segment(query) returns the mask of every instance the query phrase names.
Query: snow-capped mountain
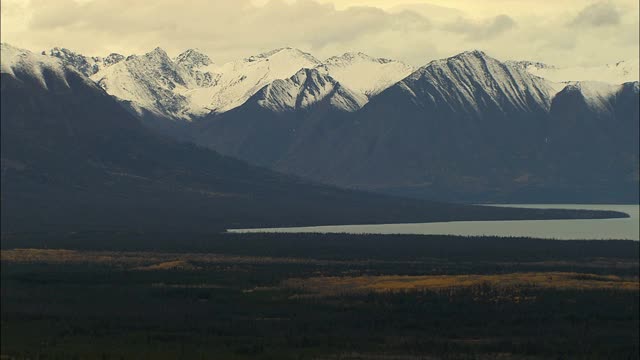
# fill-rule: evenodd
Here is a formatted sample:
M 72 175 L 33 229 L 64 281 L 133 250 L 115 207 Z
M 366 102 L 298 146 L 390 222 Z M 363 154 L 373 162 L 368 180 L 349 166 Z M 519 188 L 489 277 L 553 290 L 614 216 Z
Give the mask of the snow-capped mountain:
M 56 57 L 94 79 L 110 94 L 125 102 L 139 114 L 143 113 L 171 119 L 189 120 L 212 113 L 220 114 L 240 106 L 266 86 L 277 80 L 290 80 L 300 69 L 316 69 L 315 78 L 320 79 L 321 75 L 332 79 L 328 83 L 339 83 L 340 92 L 336 93 L 333 100 L 340 107 L 354 111 L 366 104 L 362 99 L 370 98 L 411 73 L 414 68 L 398 61 L 371 57 L 362 53 L 347 53 L 341 56 L 332 57 L 322 62 L 309 54 L 294 48 L 282 48 L 223 64 L 215 64 L 209 56 L 195 49 L 188 49 L 171 60 L 163 50 L 158 48 L 147 54 L 140 56 L 133 55 L 126 58 L 120 55 L 113 54 L 106 58 L 82 56 L 65 49 L 56 48 L 48 52 L 49 56 Z M 283 86 L 282 82 L 271 87 Z
M 90 77 L 110 94 L 121 100 L 127 101 L 131 106 L 135 110 L 140 114 L 147 111 L 159 116 L 188 119 L 190 115 L 188 109 L 190 104 L 188 98 L 182 94 L 196 85 L 196 81 L 192 76 L 190 70 L 172 61 L 164 50 L 157 48 L 152 51 L 141 56 L 132 55 L 121 61 L 94 74 Z
M 389 88 L 395 87 L 397 91 L 414 86 L 423 78 L 428 79 L 423 89 L 420 85 L 408 92 L 418 103 L 425 99 L 419 94 L 430 86 L 438 89 L 428 101 L 445 101 L 441 104 L 468 113 L 483 114 L 483 106 L 515 112 L 530 107 L 548 109 L 552 98 L 571 81 L 594 80 L 617 84 L 637 78 L 637 61 L 621 62 L 613 66 L 586 68 L 558 68 L 538 62 L 523 61 L 495 62 L 479 52 L 466 52 L 449 59 L 434 61 L 417 70 L 399 61 L 373 57 L 357 52 L 331 57 L 322 62 L 309 54 L 294 48 L 282 48 L 223 64 L 215 64 L 209 56 L 195 49 L 189 49 L 172 59 L 159 48 L 145 55 L 125 57 L 116 53 L 105 57 L 87 57 L 63 48 L 55 48 L 43 53 L 57 58 L 98 82 L 106 91 L 124 102 L 138 113 L 172 120 L 190 120 L 213 114 L 221 114 L 238 107 L 269 85 L 263 94 L 274 96 L 274 89 L 292 96 L 297 91 L 294 78 L 300 69 L 316 69 L 315 80 L 321 74 L 331 79 L 324 83 L 337 83 L 345 93 L 340 100 L 334 99 L 342 108 L 355 111 L 369 101 Z M 271 106 L 274 110 L 283 106 L 286 101 L 274 98 Z M 484 77 L 483 67 L 490 67 L 491 77 Z M 478 90 L 482 96 L 470 92 Z
M 295 76 L 311 74 L 314 80 L 334 84 L 338 82 L 340 91 L 333 99 L 339 107 L 349 111 L 355 111 L 366 103 L 363 99 L 373 96 L 412 72 L 412 67 L 397 61 L 370 57 L 362 53 L 347 53 L 339 57 L 333 57 L 321 62 L 309 54 L 293 48 L 282 48 L 245 59 L 229 63 L 215 69 L 221 75 L 216 87 L 208 90 L 196 90 L 191 93 L 194 104 L 210 109 L 216 113 L 221 113 L 240 106 L 267 84 L 274 85 L 266 91 L 271 91 L 277 86 L 281 91 L 295 91 L 290 86 L 297 87 Z M 296 73 L 301 69 L 316 69 L 312 72 Z M 287 83 L 272 84 L 275 80 L 288 80 Z M 286 86 L 289 90 L 283 90 L 282 86 Z M 327 78 L 322 79 L 321 74 Z
M 219 120 L 204 121 L 210 125 L 198 134 L 199 143 L 215 148 L 223 153 L 267 166 L 275 166 L 280 170 L 327 182 L 348 186 L 368 184 L 374 186 L 414 178 L 416 174 L 409 171 L 422 172 L 423 166 L 414 166 L 377 173 L 381 169 L 391 169 L 403 165 L 403 156 L 413 162 L 423 165 L 449 144 L 448 152 L 458 147 L 458 156 L 467 151 L 473 152 L 473 143 L 479 141 L 478 148 L 488 148 L 484 137 L 511 136 L 508 131 L 517 125 L 522 127 L 527 140 L 521 138 L 519 147 L 527 147 L 536 131 L 528 131 L 536 118 L 545 117 L 551 105 L 551 88 L 546 80 L 528 74 L 525 70 L 503 64 L 481 52 L 465 52 L 455 57 L 431 62 L 371 99 L 366 106 L 352 115 L 335 120 L 336 114 L 313 116 L 311 121 L 304 117 L 289 121 L 284 125 L 283 117 L 271 117 L 251 111 L 252 104 L 248 103 Z M 303 83 L 295 78 L 266 87 L 261 96 L 263 107 L 275 113 L 293 107 Z M 263 138 L 267 136 L 279 139 L 277 145 Z M 272 92 L 285 100 L 275 102 Z M 258 126 L 267 127 L 258 132 L 252 130 Z M 274 134 L 277 128 L 282 134 Z M 271 154 L 268 159 L 262 154 Z
M 511 62 L 525 69 L 532 74 L 554 82 L 565 82 L 588 81 L 603 82 L 613 84 L 621 84 L 627 82 L 639 81 L 640 73 L 639 59 L 621 61 L 614 64 L 608 64 L 600 66 L 557 67 L 541 63 L 525 61 Z
M 215 86 L 220 78 L 220 74 L 213 73 L 210 71 L 201 71 L 201 69 L 207 68 L 213 64 L 213 61 L 205 54 L 195 49 L 188 49 L 177 56 L 174 60 L 176 65 L 181 66 L 189 70 L 191 76 L 198 87 L 208 87 Z
M 534 200 L 545 194 L 551 198 L 561 193 L 576 199 L 585 194 L 603 199 L 628 199 L 636 196 L 631 184 L 637 180 L 638 102 L 637 82 L 617 85 L 590 82 L 556 83 L 534 75 L 518 64 L 502 62 L 480 51 L 469 51 L 449 58 L 432 61 L 370 99 L 362 109 L 350 113 L 288 112 L 303 91 L 302 80 L 278 81 L 262 90 L 259 110 L 252 101 L 220 117 L 203 121 L 198 128 L 198 142 L 228 155 L 318 181 L 343 186 L 432 198 L 482 201 L 500 199 Z
M 396 83 L 410 74 L 415 70 L 412 66 L 407 65 L 399 61 L 381 58 L 375 58 L 360 52 L 355 53 L 346 53 L 341 56 L 331 57 L 318 66 L 318 70 L 329 75 L 344 85 L 355 91 L 359 92 L 369 97 L 373 97 L 390 86 Z
M 214 62 L 207 55 L 196 49 L 188 49 L 182 53 L 177 56 L 174 60 L 177 64 L 181 65 L 191 70 L 197 69 L 211 65 Z
M 600 114 L 610 114 L 613 110 L 615 105 L 613 102 L 617 93 L 618 93 L 626 86 L 623 84 L 618 85 L 600 82 L 586 81 L 582 81 L 580 82 L 571 82 L 561 91 L 566 92 L 573 92 L 579 94 L 590 111 Z
M 67 66 L 58 59 L 17 48 L 5 43 L 0 43 L 0 72 L 13 76 L 17 80 L 30 83 L 46 90 L 59 90 L 62 88 L 69 88 L 70 78 L 83 81 L 93 88 L 98 89 L 95 83 L 84 77 L 79 76 L 78 70 L 74 67 Z
M 86 76 L 91 76 L 103 69 L 119 62 L 125 59 L 124 55 L 113 53 L 105 57 L 88 57 L 77 53 L 65 48 L 55 47 L 47 51 L 43 51 L 43 55 L 59 58 L 64 63 L 74 67 L 75 68 Z
M 273 81 L 279 79 L 287 79 L 303 68 L 313 68 L 321 62 L 309 54 L 293 48 L 282 48 L 218 66 L 209 67 L 205 69 L 220 74 L 215 86 L 207 88 L 193 89 L 188 94 L 191 100 L 191 112 L 195 114 L 204 114 L 209 112 L 222 113 L 240 106 L 259 90 Z
M 0 44 L 1 65 L 0 71 L 2 95 L 1 99 L 2 153 L 3 165 L 6 159 L 20 163 L 31 171 L 37 172 L 36 167 L 45 172 L 53 167 L 66 163 L 68 167 L 81 166 L 59 152 L 65 151 L 81 153 L 85 149 L 84 145 L 119 137 L 122 131 L 148 131 L 133 116 L 128 113 L 110 96 L 94 82 L 74 68 L 65 64 L 58 58 L 35 53 L 5 44 Z M 66 180 L 69 186 L 77 179 L 71 169 Z M 3 202 L 5 193 L 3 176 Z M 48 178 L 47 182 L 53 180 L 53 176 Z
M 316 69 L 304 69 L 299 71 L 287 80 L 275 80 L 255 94 L 249 101 L 254 101 L 262 107 L 277 112 L 307 109 L 320 103 L 326 103 L 336 109 L 351 112 L 359 110 L 367 101 L 366 96 L 351 90 L 327 75 L 321 73 Z
M 449 112 L 458 114 L 463 113 L 474 116 L 481 116 L 489 114 L 525 111 L 548 111 L 554 89 L 547 81 L 531 75 L 520 67 L 501 62 L 480 51 L 469 51 L 449 58 L 430 62 L 390 88 L 390 92 L 403 92 L 416 105 L 422 108 Z

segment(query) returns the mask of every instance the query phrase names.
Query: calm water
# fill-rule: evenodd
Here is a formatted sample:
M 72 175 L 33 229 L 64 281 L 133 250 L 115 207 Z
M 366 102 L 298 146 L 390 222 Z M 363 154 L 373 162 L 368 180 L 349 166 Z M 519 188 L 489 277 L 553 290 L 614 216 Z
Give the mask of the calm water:
M 290 233 L 307 232 L 334 233 L 348 233 L 359 234 L 366 233 L 389 234 L 441 234 L 478 236 L 482 235 L 515 236 L 561 239 L 621 239 L 640 240 L 640 207 L 636 205 L 619 205 L 529 204 L 519 204 L 517 205 L 493 205 L 497 206 L 511 206 L 535 208 L 547 208 L 609 210 L 621 211 L 629 214 L 631 218 L 617 219 L 573 220 L 486 221 L 469 221 L 434 223 L 363 225 L 324 226 L 310 227 L 258 229 L 242 229 L 228 230 L 232 232 L 286 232 Z

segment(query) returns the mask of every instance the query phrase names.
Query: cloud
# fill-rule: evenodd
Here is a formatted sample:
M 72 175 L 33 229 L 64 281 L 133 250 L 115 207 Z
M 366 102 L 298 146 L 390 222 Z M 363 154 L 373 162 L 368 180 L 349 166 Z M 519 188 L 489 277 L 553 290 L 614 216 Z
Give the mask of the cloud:
M 192 0 L 186 5 L 177 5 L 174 0 L 139 1 L 121 0 L 95 0 L 80 2 L 73 0 L 32 0 L 32 12 L 27 26 L 32 41 L 44 45 L 52 44 L 66 46 L 81 45 L 79 50 L 92 52 L 98 55 L 115 47 L 122 53 L 144 51 L 160 45 L 172 54 L 193 46 L 211 52 L 213 57 L 227 59 L 251 55 L 256 52 L 284 46 L 296 46 L 310 51 L 327 47 L 332 44 L 353 41 L 366 35 L 389 31 L 408 32 L 427 32 L 431 27 L 430 21 L 417 13 L 409 11 L 390 13 L 378 8 L 362 6 L 339 10 L 332 4 L 322 4 L 311 0 L 285 1 L 271 1 L 261 6 L 256 6 L 249 0 L 220 1 Z
M 574 26 L 580 26 L 597 27 L 615 25 L 621 24 L 621 15 L 619 10 L 613 3 L 607 2 L 600 2 L 588 6 L 581 10 L 578 15 L 568 24 Z
M 585 7 L 584 0 L 538 1 L 530 0 L 341 0 L 189 0 L 179 3 L 174 0 L 135 1 L 129 0 L 0 0 L 2 6 L 0 26 L 3 41 L 35 51 L 61 46 L 89 55 L 103 56 L 112 52 L 126 54 L 141 54 L 159 46 L 173 56 L 189 48 L 200 48 L 219 64 L 285 46 L 297 47 L 321 59 L 351 51 L 361 51 L 374 56 L 395 58 L 420 67 L 433 59 L 454 55 L 465 50 L 480 49 L 500 59 L 532 59 L 561 66 L 577 62 L 600 64 L 638 57 L 638 0 L 608 0 Z M 605 45 L 608 51 L 598 51 Z
M 475 40 L 491 38 L 497 36 L 514 28 L 517 27 L 517 23 L 509 16 L 502 14 L 488 20 L 480 21 L 474 21 L 460 17 L 455 21 L 443 26 L 443 29 L 452 32 L 466 35 L 470 39 Z

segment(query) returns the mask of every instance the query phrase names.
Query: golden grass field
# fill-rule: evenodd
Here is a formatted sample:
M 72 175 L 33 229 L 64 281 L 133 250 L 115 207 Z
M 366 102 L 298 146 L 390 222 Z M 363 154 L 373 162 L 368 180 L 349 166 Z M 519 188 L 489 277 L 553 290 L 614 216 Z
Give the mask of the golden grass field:
M 547 267 L 560 264 L 556 262 L 532 262 L 528 265 L 541 269 L 539 272 L 516 272 L 504 274 L 482 275 L 476 274 L 454 275 L 425 275 L 413 276 L 391 275 L 369 276 L 355 270 L 342 276 L 322 276 L 322 271 L 310 278 L 291 278 L 283 281 L 277 288 L 295 290 L 300 297 L 330 296 L 369 293 L 416 291 L 436 291 L 474 287 L 485 285 L 498 289 L 521 287 L 531 287 L 553 289 L 568 289 L 589 290 L 608 289 L 630 291 L 640 291 L 640 284 L 637 277 L 624 278 L 613 275 L 599 275 L 587 273 L 565 272 L 543 272 Z M 57 249 L 14 249 L 2 251 L 0 257 L 1 263 L 90 264 L 97 264 L 135 271 L 198 271 L 207 265 L 220 264 L 236 265 L 243 264 L 309 264 L 319 266 L 344 265 L 369 265 L 386 261 L 346 261 L 280 257 L 238 256 L 233 255 L 202 253 L 122 252 L 106 251 L 81 251 Z M 595 259 L 579 265 L 596 269 L 604 267 L 624 268 L 638 266 L 638 262 L 607 259 Z M 559 265 L 570 266 L 572 262 L 563 262 Z
M 169 269 L 182 270 L 198 270 L 192 263 L 213 264 L 303 264 L 318 265 L 349 264 L 363 264 L 374 263 L 378 261 L 341 261 L 286 257 L 242 256 L 208 253 L 177 253 L 128 251 L 124 252 L 110 251 L 82 251 L 59 249 L 10 249 L 0 251 L 0 260 L 4 263 L 34 263 L 57 264 L 101 264 L 127 268 L 134 270 L 165 270 Z
M 631 278 L 625 279 L 617 276 L 564 272 L 545 272 L 543 273 L 518 273 L 491 275 L 458 275 L 416 276 L 400 276 L 396 275 L 386 276 L 329 277 L 317 277 L 302 279 L 289 279 L 283 282 L 282 287 L 299 290 L 309 294 L 324 296 L 331 296 L 347 294 L 356 294 L 372 292 L 394 292 L 424 290 L 440 290 L 487 285 L 499 288 L 504 288 L 520 286 L 529 286 L 541 288 L 594 290 L 599 289 L 612 289 L 634 291 L 640 290 L 640 285 L 637 278 Z
M 180 253 L 145 251 L 84 251 L 60 249 L 26 249 L 7 249 L 0 251 L 0 261 L 4 263 L 33 263 L 56 264 L 99 264 L 116 266 L 136 270 L 164 270 L 168 268 L 179 270 L 197 270 L 192 263 L 211 264 L 300 264 L 324 266 L 339 265 L 360 265 L 365 266 L 377 264 L 417 264 L 425 262 L 434 263 L 447 263 L 441 259 L 435 259 L 427 258 L 419 260 L 376 260 L 372 259 L 356 260 L 331 260 L 323 259 L 287 257 L 252 256 L 209 253 Z M 508 262 L 492 262 L 492 264 L 509 267 L 525 265 L 539 268 L 543 270 L 550 267 L 561 266 L 569 267 L 576 266 L 598 269 L 607 268 L 627 269 L 639 267 L 638 262 L 634 260 L 605 258 L 594 258 L 586 262 L 564 261 Z

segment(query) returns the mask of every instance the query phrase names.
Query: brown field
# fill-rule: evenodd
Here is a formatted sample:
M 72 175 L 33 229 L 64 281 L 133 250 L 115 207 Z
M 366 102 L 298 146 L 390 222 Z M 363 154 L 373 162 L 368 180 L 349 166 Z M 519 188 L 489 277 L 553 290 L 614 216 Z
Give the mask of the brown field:
M 334 260 L 288 257 L 248 256 L 209 253 L 180 253 L 141 251 L 83 251 L 60 249 L 5 249 L 0 252 L 0 262 L 9 263 L 76 264 L 98 264 L 124 268 L 132 270 L 195 270 L 199 268 L 192 263 L 209 264 L 301 264 L 321 266 L 341 265 L 364 266 L 379 264 L 412 264 L 427 263 L 434 264 L 447 262 L 440 259 L 425 258 L 420 260 Z M 638 261 L 626 259 L 604 258 L 594 258 L 581 261 L 497 262 L 492 264 L 509 267 L 529 266 L 539 268 L 542 272 L 548 268 L 557 266 L 602 269 L 633 269 L 639 266 Z M 456 262 L 461 265 L 466 262 Z
M 55 264 L 99 264 L 136 270 L 181 270 L 185 271 L 198 270 L 194 263 L 209 264 L 303 264 L 323 266 L 346 264 L 352 265 L 377 263 L 380 261 L 342 261 L 284 257 L 238 256 L 232 255 L 205 253 L 176 253 L 154 252 L 125 252 L 103 251 L 82 251 L 59 249 L 12 249 L 0 251 L 0 261 L 4 263 L 21 263 L 25 264 L 32 263 Z
M 636 291 L 640 290 L 639 278 L 623 278 L 612 275 L 602 275 L 561 272 L 548 272 L 544 273 L 520 273 L 489 275 L 453 275 L 431 276 L 369 276 L 347 277 L 318 277 L 303 279 L 289 279 L 283 282 L 281 287 L 299 290 L 313 296 L 331 296 L 347 294 L 358 294 L 374 292 L 397 292 L 421 290 L 441 290 L 488 285 L 497 288 L 505 288 L 523 286 L 557 289 L 579 289 L 583 290 L 610 289 Z

